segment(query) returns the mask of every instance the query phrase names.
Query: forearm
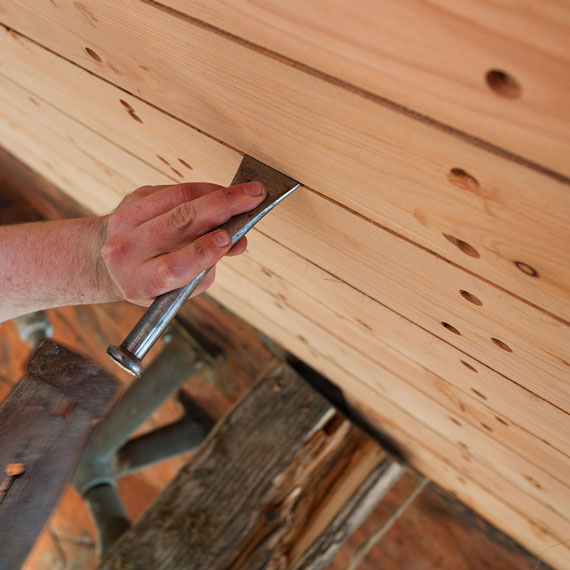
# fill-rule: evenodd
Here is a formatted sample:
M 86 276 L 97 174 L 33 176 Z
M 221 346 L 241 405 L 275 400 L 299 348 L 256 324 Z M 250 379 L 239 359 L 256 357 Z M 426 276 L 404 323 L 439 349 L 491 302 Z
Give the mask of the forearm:
M 36 310 L 66 305 L 106 302 L 118 299 L 100 256 L 100 250 L 104 237 L 105 218 L 89 218 L 17 225 L 0 227 L 0 322 Z

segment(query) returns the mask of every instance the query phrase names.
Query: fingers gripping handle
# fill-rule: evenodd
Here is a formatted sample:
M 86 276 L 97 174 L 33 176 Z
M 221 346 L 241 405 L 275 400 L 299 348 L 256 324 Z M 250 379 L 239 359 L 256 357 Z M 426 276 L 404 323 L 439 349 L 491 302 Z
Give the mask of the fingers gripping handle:
M 184 303 L 193 293 L 210 270 L 210 268 L 203 271 L 184 287 L 172 291 L 158 296 L 127 336 L 120 346 L 109 346 L 107 352 L 118 364 L 135 376 L 141 376 L 141 361 L 158 339 Z M 236 244 L 253 226 L 278 204 L 299 187 L 299 183 L 266 165 L 246 155 L 243 159 L 231 184 L 233 185 L 259 179 L 265 183 L 267 190 L 267 197 L 257 208 L 233 217 L 217 229 L 226 229 L 232 237 L 232 245 Z

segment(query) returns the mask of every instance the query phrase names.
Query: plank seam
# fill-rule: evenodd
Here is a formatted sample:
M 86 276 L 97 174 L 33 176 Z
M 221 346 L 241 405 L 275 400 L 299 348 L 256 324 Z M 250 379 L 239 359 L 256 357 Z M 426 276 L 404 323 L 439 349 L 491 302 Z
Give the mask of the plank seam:
M 460 449 L 455 443 L 446 436 L 432 427 L 421 419 L 413 415 L 393 399 L 388 397 L 372 386 L 364 382 L 359 378 L 348 372 L 342 366 L 337 367 L 343 371 L 358 384 L 382 399 L 390 402 L 405 414 L 414 418 L 414 420 L 422 424 L 427 429 L 446 441 L 456 449 Z M 498 477 L 510 483 L 518 489 L 523 494 L 528 495 L 528 492 L 510 479 L 498 472 L 491 466 L 481 462 L 477 457 L 471 456 L 473 461 Z M 537 497 L 532 498 L 550 511 L 553 512 L 566 521 L 570 522 L 570 518 L 566 515 L 558 511 Z M 407 435 L 422 447 L 426 447 L 425 443 L 419 442 L 407 432 L 403 430 Z M 253 312 L 258 312 L 258 309 L 245 301 L 241 300 L 243 303 L 248 305 Z M 402 450 L 403 458 L 413 464 L 406 455 L 405 450 Z M 233 296 L 233 293 L 221 285 L 217 285 L 222 289 Z M 272 319 L 270 319 L 276 327 L 283 329 L 283 327 Z M 460 467 L 454 467 L 464 475 L 466 474 Z M 447 459 L 441 458 L 449 465 L 451 465 Z M 430 448 L 433 454 L 437 454 Z M 528 520 L 527 516 L 523 515 Z
M 570 321 L 565 319 L 505 288 L 471 270 L 464 267 L 455 262 L 401 234 L 396 231 L 333 199 L 310 187 L 303 186 L 308 190 L 351 213 L 398 238 L 432 255 L 454 267 L 486 283 L 554 319 L 564 325 L 570 326 Z M 0 26 L 19 35 L 34 44 L 108 84 L 186 126 L 231 150 L 243 156 L 244 152 L 170 113 L 137 95 L 83 67 L 38 42 L 0 22 Z M 128 150 L 103 136 L 98 132 L 83 124 L 74 117 L 69 115 L 45 100 L 44 102 L 57 109 L 95 133 L 116 146 L 156 170 L 164 174 L 153 165 L 142 159 Z M 154 0 L 143 0 L 152 4 Z M 169 176 L 170 180 L 178 181 Z
M 338 206 L 383 230 L 398 238 L 402 239 L 458 269 L 488 284 L 535 309 L 540 311 L 564 325 L 570 326 L 570 322 L 542 307 L 512 292 L 469 269 L 465 268 L 424 246 L 353 209 L 346 205 L 336 201 L 314 189 L 304 186 L 308 190 L 326 199 L 330 202 Z M 231 150 L 243 156 L 244 152 L 187 122 L 137 95 L 83 67 L 38 42 L 0 22 L 0 26 L 4 27 L 7 31 L 11 31 L 69 63 L 127 94 L 188 127 Z M 154 5 L 154 0 L 141 0 Z M 182 14 L 184 18 L 193 19 L 189 16 Z M 98 132 L 86 127 L 100 136 Z M 562 181 L 570 184 L 570 178 L 566 181 Z M 168 10 L 173 10 L 158 4 Z M 127 150 L 131 156 L 136 156 Z M 204 24 L 209 28 L 209 24 Z M 146 164 L 150 164 L 142 160 Z
M 463 389 L 463 388 L 450 383 L 447 379 L 416 360 L 410 356 L 402 353 L 398 348 L 394 347 L 388 342 L 385 343 L 393 349 L 393 350 L 402 355 L 402 359 L 406 361 L 408 360 L 412 362 L 443 380 L 446 384 L 459 391 L 471 400 L 482 406 L 493 413 L 503 415 L 503 412 L 497 411 L 490 405 L 475 398 L 468 392 Z M 570 459 L 570 455 L 551 444 L 527 429 L 517 421 L 512 420 L 513 419 L 509 417 L 510 422 L 528 434 L 535 439 L 546 445 L 556 452 L 569 459 Z M 302 312 L 298 309 L 290 305 L 285 301 L 281 301 L 291 309 L 291 310 L 300 314 L 315 325 L 320 327 L 321 325 L 304 312 Z M 437 402 L 437 400 L 434 400 L 428 392 L 424 392 L 420 387 L 416 388 L 415 384 L 410 384 L 404 377 L 388 369 L 387 370 L 391 373 L 400 378 L 409 385 L 434 401 Z M 558 407 L 524 387 L 520 386 L 521 388 L 546 404 L 551 406 L 555 409 L 559 409 Z M 231 268 L 245 279 L 250 280 L 247 274 L 245 274 L 237 268 Z M 322 303 L 314 296 L 304 291 L 301 291 L 317 303 Z M 478 428 L 480 427 L 467 419 L 465 421 L 483 433 L 486 433 Z M 322 328 L 340 340 L 344 340 L 339 337 L 332 331 L 323 327 Z M 252 258 L 252 261 L 261 268 L 264 268 L 263 264 Z M 288 281 L 284 281 L 293 288 L 297 288 L 294 283 Z M 444 404 L 438 404 L 454 413 L 453 409 L 449 408 Z M 272 293 L 260 284 L 256 284 L 270 294 Z M 492 368 L 483 363 L 479 363 L 487 368 L 494 371 Z M 357 347 L 353 347 L 354 351 L 361 352 Z M 359 291 L 358 290 L 347 284 L 350 287 L 355 291 Z M 338 278 L 329 273 L 327 273 L 336 279 Z M 379 366 L 383 367 L 383 365 L 378 361 Z M 364 357 L 368 356 L 364 353 L 362 353 Z M 518 388 L 519 385 L 514 382 L 513 382 Z M 307 263 L 313 263 L 307 260 L 306 259 Z M 420 327 L 415 323 L 410 323 Z M 371 359 L 373 363 L 377 361 Z M 430 335 L 435 336 L 431 332 Z M 374 302 L 379 302 L 371 299 Z M 438 336 L 435 337 L 440 340 Z M 381 303 L 377 303 L 383 306 Z M 515 453 L 517 452 L 513 449 Z
M 421 389 L 421 384 L 417 385 L 407 380 L 406 377 L 384 366 L 381 362 L 371 358 L 366 354 L 353 345 L 349 344 L 353 351 L 359 354 L 364 358 L 369 360 L 377 366 L 388 373 L 398 378 L 403 382 L 433 402 L 447 412 L 452 414 L 456 414 L 455 410 L 447 405 L 432 398 L 431 394 Z M 480 422 L 475 422 L 469 418 L 462 417 L 463 421 L 468 424 L 475 430 L 483 435 L 483 437 L 491 439 L 540 470 L 543 471 L 543 466 L 522 455 L 520 451 L 503 443 L 492 436 L 480 426 Z M 344 342 L 343 338 L 339 336 L 333 331 L 322 327 L 321 324 L 305 313 L 289 305 L 286 300 L 281 302 L 292 311 L 300 315 L 312 324 L 326 332 L 339 341 Z M 522 429 L 535 439 L 543 444 L 542 439 L 525 429 L 518 423 L 509 418 L 512 424 Z M 559 478 L 554 474 L 545 472 L 545 474 L 550 476 L 563 486 L 570 490 L 570 487 L 566 481 Z M 355 376 L 341 364 L 335 363 L 336 366 L 352 377 Z M 250 281 L 249 277 L 238 269 L 232 268 L 237 274 L 248 281 Z M 550 446 L 555 451 L 568 459 L 568 455 L 554 447 Z M 494 413 L 500 413 L 487 405 L 481 404 Z M 255 284 L 267 293 L 272 294 L 266 288 L 258 284 Z M 393 399 L 385 395 L 382 396 L 386 398 L 398 405 Z M 371 389 L 376 392 L 375 386 L 366 385 Z M 445 379 L 436 374 L 447 384 L 449 384 Z M 424 369 L 429 370 L 420 364 Z
M 529 159 L 497 146 L 489 142 L 406 107 L 375 93 L 369 91 L 278 53 L 257 44 L 169 6 L 164 5 L 155 0 L 141 0 L 142 2 L 192 24 L 202 28 L 284 64 L 367 99 L 423 123 L 464 140 L 474 145 L 550 177 L 565 184 L 570 184 L 570 177 L 550 169 Z
M 543 401 L 569 416 L 569 412 L 546 399 L 536 394 L 529 389 L 478 359 L 474 357 L 464 350 L 456 346 L 447 340 L 442 338 L 409 318 L 366 293 L 358 289 L 351 284 L 344 281 L 329 271 L 313 261 L 306 258 L 286 245 L 276 240 L 272 237 L 258 228 L 254 229 L 271 241 L 278 244 L 294 255 L 301 258 L 308 263 L 316 267 L 324 273 L 345 284 L 352 289 L 358 292 L 370 300 L 379 304 L 413 325 L 428 333 L 439 341 L 443 342 L 463 354 L 496 373 L 534 397 Z
M 543 398 L 495 369 L 444 339 L 405 316 L 394 309 L 382 303 L 377 299 L 371 297 L 350 284 L 327 271 L 317 264 L 308 260 L 298 253 L 292 250 L 285 245 L 275 240 L 266 234 L 261 233 L 276 243 L 278 243 L 297 256 L 314 265 L 320 269 L 351 288 L 356 291 L 401 317 L 413 325 L 417 326 L 435 338 L 446 343 L 462 353 L 467 355 L 484 366 L 495 372 L 522 389 L 559 410 L 569 415 L 570 413 L 550 401 Z M 386 230 L 395 236 L 408 241 L 410 243 L 417 246 L 464 271 L 470 273 L 470 271 L 457 265 L 425 247 L 417 244 L 409 239 L 378 223 L 343 205 L 338 203 L 317 191 L 307 188 L 310 191 L 328 200 L 336 205 L 343 207 L 352 213 L 360 217 L 366 221 L 376 225 L 381 229 Z M 137 155 L 120 146 L 113 140 L 108 139 L 93 129 L 57 107 L 51 103 L 45 100 L 34 92 L 33 94 L 46 104 L 62 113 L 81 125 L 85 128 L 106 140 L 111 144 L 123 150 L 136 159 L 160 172 L 176 183 L 179 182 L 168 175 L 164 173 Z M 17 85 L 30 94 L 28 89 L 20 86 L 17 82 L 10 80 L 13 84 Z M 190 128 L 194 127 L 174 117 L 172 118 L 186 125 Z M 476 277 L 486 281 L 483 277 L 473 274 Z M 499 286 L 489 282 L 492 285 L 502 290 Z M 506 292 L 517 298 L 517 296 L 507 291 Z M 243 154 L 233 148 L 238 154 Z M 545 311 L 539 307 L 536 308 Z M 160 113 L 162 110 L 157 109 Z M 88 157 L 90 154 L 85 153 Z

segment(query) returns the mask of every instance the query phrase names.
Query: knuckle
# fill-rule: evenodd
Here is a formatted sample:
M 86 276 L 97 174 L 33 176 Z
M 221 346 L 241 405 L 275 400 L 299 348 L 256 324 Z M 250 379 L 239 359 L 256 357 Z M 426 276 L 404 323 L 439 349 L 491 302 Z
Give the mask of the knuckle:
M 155 270 L 154 275 L 145 291 L 146 295 L 152 297 L 170 290 L 175 287 L 171 286 L 175 282 L 177 273 L 175 265 L 169 257 L 161 257 L 156 260 Z
M 171 211 L 169 223 L 170 227 L 178 229 L 184 229 L 191 225 L 195 221 L 196 215 L 196 208 L 193 202 L 184 202 Z
M 123 240 L 119 238 L 114 238 L 105 242 L 101 248 L 101 255 L 103 259 L 106 263 L 111 265 L 115 263 L 124 257 L 128 252 L 128 244 Z
M 211 255 L 210 248 L 206 247 L 205 243 L 202 241 L 197 241 L 194 245 L 194 254 L 200 267 L 205 268 L 210 265 Z
M 226 208 L 230 206 L 234 197 L 235 196 L 230 187 L 222 187 L 216 194 L 219 204 L 222 208 Z

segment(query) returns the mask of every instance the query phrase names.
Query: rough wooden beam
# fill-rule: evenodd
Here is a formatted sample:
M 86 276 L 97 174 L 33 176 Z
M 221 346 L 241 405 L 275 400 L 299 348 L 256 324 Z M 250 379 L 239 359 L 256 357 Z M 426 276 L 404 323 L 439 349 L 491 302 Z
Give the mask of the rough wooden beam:
M 376 443 L 345 419 L 284 363 L 274 362 L 260 380 L 210 435 L 206 442 L 136 525 L 124 535 L 101 565 L 100 570 L 152 568 L 156 570 L 244 568 L 318 568 L 332 557 L 340 543 L 366 516 L 403 471 Z

